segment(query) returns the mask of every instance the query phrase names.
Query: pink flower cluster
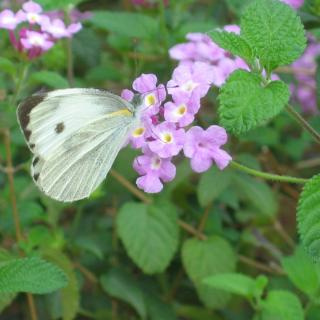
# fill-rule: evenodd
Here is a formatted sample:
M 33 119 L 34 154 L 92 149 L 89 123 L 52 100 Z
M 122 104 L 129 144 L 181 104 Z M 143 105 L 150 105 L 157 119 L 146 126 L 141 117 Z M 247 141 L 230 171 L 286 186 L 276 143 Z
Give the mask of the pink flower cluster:
M 318 112 L 317 101 L 317 85 L 315 77 L 317 68 L 317 64 L 316 60 L 320 55 L 320 43 L 316 41 L 313 37 L 309 36 L 309 44 L 303 55 L 296 61 L 291 65 L 292 71 L 297 82 L 297 83 L 291 85 L 291 89 L 293 93 L 293 97 L 301 104 L 303 111 L 309 113 L 313 114 Z
M 232 57 L 232 55 L 214 43 L 208 35 L 201 33 L 189 33 L 186 37 L 189 41 L 185 43 L 177 44 L 168 51 L 171 58 L 179 61 L 181 65 L 189 65 L 198 62 L 203 62 L 210 66 L 213 73 L 212 83 L 218 87 L 222 86 L 225 81 L 233 71 L 240 68 L 248 70 L 248 67 L 242 59 L 238 57 Z M 229 32 L 240 33 L 240 28 L 235 25 L 224 26 L 224 29 Z
M 186 129 L 191 124 L 200 108 L 200 99 L 206 95 L 214 78 L 213 67 L 203 62 L 195 62 L 197 63 L 180 65 L 174 70 L 172 78 L 167 85 L 168 94 L 172 97 L 166 102 L 167 94 L 164 84 L 157 85 L 157 77 L 152 74 L 143 74 L 133 82 L 133 90 L 142 95 L 144 107 L 141 123 L 133 131 L 130 137 L 130 143 L 133 148 L 141 148 L 143 155 L 137 157 L 134 162 L 134 168 L 140 175 L 136 182 L 138 187 L 149 193 L 156 193 L 162 190 L 164 182 L 168 182 L 174 179 L 176 172 L 176 168 L 172 161 L 182 150 L 185 156 L 191 159 L 191 167 L 196 172 L 205 172 L 215 162 L 222 171 L 231 161 L 230 155 L 220 147 L 227 142 L 227 135 L 225 130 L 219 126 L 213 125 L 206 130 L 196 126 Z M 134 92 L 126 89 L 122 93 L 122 97 L 130 101 L 134 98 Z
M 49 14 L 45 14 L 41 6 L 37 2 L 29 1 L 22 4 L 22 9 L 15 13 L 8 9 L 6 9 L 0 12 L 0 28 L 9 30 L 10 40 L 16 49 L 21 52 L 26 52 L 30 60 L 40 55 L 51 48 L 58 39 L 65 38 L 70 38 L 82 28 L 81 22 L 76 22 L 72 23 L 67 27 L 61 18 L 52 18 Z

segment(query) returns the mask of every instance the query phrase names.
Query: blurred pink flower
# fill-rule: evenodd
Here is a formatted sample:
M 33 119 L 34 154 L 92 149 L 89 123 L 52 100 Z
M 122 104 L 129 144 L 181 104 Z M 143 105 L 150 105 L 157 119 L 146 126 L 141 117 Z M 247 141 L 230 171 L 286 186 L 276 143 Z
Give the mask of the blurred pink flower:
M 281 1 L 285 3 L 286 3 L 291 6 L 295 9 L 297 9 L 301 7 L 304 3 L 304 0 L 279 0 Z

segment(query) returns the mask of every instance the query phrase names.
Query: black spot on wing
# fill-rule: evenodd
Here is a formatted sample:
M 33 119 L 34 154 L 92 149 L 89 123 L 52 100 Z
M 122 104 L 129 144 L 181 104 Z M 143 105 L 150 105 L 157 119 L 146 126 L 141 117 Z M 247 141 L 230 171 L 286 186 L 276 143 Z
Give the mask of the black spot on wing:
M 40 159 L 39 157 L 35 157 L 32 162 L 33 167 L 36 166 L 37 162 L 38 163 Z
M 33 175 L 33 179 L 36 181 L 39 179 L 40 173 L 36 173 Z
M 29 140 L 31 134 L 30 130 L 27 129 L 28 124 L 30 120 L 30 114 L 31 110 L 35 107 L 45 99 L 46 95 L 41 93 L 42 94 L 37 94 L 27 98 L 24 100 L 19 104 L 17 113 L 18 119 L 24 134 L 27 140 Z
M 58 134 L 64 131 L 65 127 L 65 126 L 63 122 L 61 122 L 57 124 L 55 128 L 55 132 Z

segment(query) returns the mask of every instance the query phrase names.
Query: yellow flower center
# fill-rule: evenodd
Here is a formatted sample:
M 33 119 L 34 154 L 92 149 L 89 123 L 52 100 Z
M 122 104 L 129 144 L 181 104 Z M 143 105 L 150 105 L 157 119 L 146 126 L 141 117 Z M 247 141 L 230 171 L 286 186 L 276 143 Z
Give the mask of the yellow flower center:
M 39 18 L 38 20 L 39 16 L 37 14 L 29 13 L 28 16 L 28 18 L 31 23 L 35 23 L 38 22 Z
M 187 109 L 186 105 L 185 104 L 181 104 L 177 109 L 177 111 L 176 111 L 178 115 L 182 116 L 186 113 Z
M 165 133 L 163 135 L 162 134 L 163 142 L 167 143 L 171 143 L 173 141 L 173 137 L 172 137 L 171 133 Z
M 140 128 L 136 128 L 133 132 L 133 134 L 132 132 L 133 137 L 140 137 L 144 134 L 145 130 L 146 129 L 142 127 L 138 127 Z
M 149 107 L 149 106 L 154 105 L 157 101 L 155 96 L 153 95 L 155 94 L 148 94 L 145 98 L 145 105 Z

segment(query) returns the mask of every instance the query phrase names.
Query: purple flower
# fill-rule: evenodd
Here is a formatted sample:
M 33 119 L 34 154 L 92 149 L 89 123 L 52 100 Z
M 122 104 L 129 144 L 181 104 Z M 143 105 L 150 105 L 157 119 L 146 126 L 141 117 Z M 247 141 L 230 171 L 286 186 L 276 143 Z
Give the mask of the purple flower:
M 21 21 L 21 14 L 19 13 L 16 14 L 10 10 L 6 9 L 0 13 L 0 28 L 2 28 L 10 30 L 14 30 L 16 27 Z
M 153 125 L 152 123 L 152 119 L 149 117 L 142 117 L 140 124 L 131 132 L 130 139 L 131 146 L 134 148 L 141 148 L 145 147 L 147 143 L 147 139 L 151 137 L 151 133 Z
M 162 158 L 168 158 L 176 155 L 182 150 L 185 139 L 185 131 L 182 129 L 177 129 L 174 123 L 164 122 L 152 128 L 152 135 L 155 140 L 148 143 L 148 145 L 151 151 L 157 154 Z
M 132 101 L 133 97 L 134 99 L 134 92 L 130 90 L 126 89 L 124 89 L 123 91 L 122 89 L 121 96 L 121 97 L 127 101 L 130 101 L 128 102 Z
M 138 178 L 136 182 L 138 187 L 146 192 L 151 193 L 156 193 L 161 191 L 163 187 L 162 182 L 168 182 L 174 179 L 176 172 L 176 168 L 171 162 L 171 158 L 165 159 L 161 159 L 158 155 L 151 152 L 150 150 L 146 149 L 144 155 L 137 157 L 134 162 L 133 166 L 136 171 L 142 176 Z
M 225 129 L 216 125 L 212 125 L 206 131 L 200 127 L 196 126 L 191 128 L 186 134 L 185 143 L 183 148 L 185 156 L 191 159 L 191 165 L 192 169 L 196 172 L 203 172 L 209 169 L 214 161 L 217 165 L 220 170 L 224 169 L 229 163 L 232 159 L 230 155 L 219 147 L 223 146 L 227 141 L 227 135 Z
M 39 32 L 34 31 L 26 30 L 25 37 L 21 39 L 21 43 L 25 49 L 29 50 L 34 48 L 38 48 L 44 51 L 46 51 L 50 49 L 54 44 L 53 42 L 48 39 L 49 37 L 47 34 Z
M 200 98 L 204 97 L 207 93 L 210 87 L 214 80 L 214 74 L 215 70 L 214 67 L 207 63 L 201 62 L 197 62 L 190 64 L 180 64 L 174 71 L 172 76 L 172 80 L 169 81 L 167 85 L 168 92 L 176 99 L 181 95 L 188 99 L 194 94 Z
M 187 100 L 182 97 L 177 97 L 172 103 L 171 101 L 164 104 L 164 117 L 166 121 L 171 122 L 178 123 L 180 127 L 186 126 L 193 122 L 195 115 L 199 110 L 200 106 L 200 99 L 194 96 Z
M 32 1 L 27 1 L 29 2 L 24 3 L 22 7 L 24 11 L 25 15 L 25 20 L 26 20 L 31 24 L 41 24 L 43 17 L 41 14 L 42 12 L 42 7 L 38 4 Z
M 46 32 L 50 34 L 55 38 L 57 39 L 61 38 L 70 37 L 81 29 L 81 24 L 79 23 L 72 24 L 67 27 L 63 21 L 64 20 L 58 19 L 50 20 L 49 16 L 42 19 L 41 27 L 42 31 Z
M 145 112 L 150 115 L 154 115 L 158 113 L 161 102 L 165 100 L 166 94 L 165 87 L 161 84 L 157 87 L 157 77 L 153 74 L 142 74 L 141 76 L 134 80 L 132 87 L 136 91 L 143 95 L 143 100 L 145 107 Z
M 286 3 L 291 6 L 295 9 L 301 8 L 300 7 L 304 4 L 304 0 L 280 0 L 285 3 Z

